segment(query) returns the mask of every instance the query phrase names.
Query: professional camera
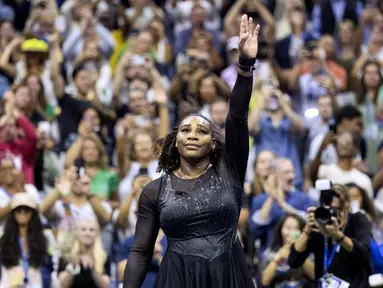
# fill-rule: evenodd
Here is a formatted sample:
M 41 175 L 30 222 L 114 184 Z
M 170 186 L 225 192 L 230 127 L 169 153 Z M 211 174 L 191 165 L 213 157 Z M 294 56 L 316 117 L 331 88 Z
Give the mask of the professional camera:
M 338 218 L 339 214 L 339 209 L 331 207 L 332 200 L 335 194 L 332 189 L 332 184 L 330 180 L 325 179 L 317 180 L 315 184 L 316 190 L 320 191 L 319 206 L 316 208 L 314 216 L 317 222 L 321 225 L 328 225 L 332 223 L 332 217 Z

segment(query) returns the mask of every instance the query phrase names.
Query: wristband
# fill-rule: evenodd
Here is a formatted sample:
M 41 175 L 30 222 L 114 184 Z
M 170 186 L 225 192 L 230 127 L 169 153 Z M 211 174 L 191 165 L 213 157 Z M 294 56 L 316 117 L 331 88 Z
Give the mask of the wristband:
M 254 66 L 256 59 L 257 58 L 246 58 L 240 55 L 239 58 L 238 63 L 238 67 L 241 71 L 246 72 L 251 72 L 255 71 L 255 67 Z

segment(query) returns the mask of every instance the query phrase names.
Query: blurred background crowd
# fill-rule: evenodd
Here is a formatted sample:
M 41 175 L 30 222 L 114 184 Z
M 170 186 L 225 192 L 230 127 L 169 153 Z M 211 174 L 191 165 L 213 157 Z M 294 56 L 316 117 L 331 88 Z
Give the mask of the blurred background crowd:
M 127 256 L 134 240 L 138 198 L 143 186 L 161 176 L 157 171 L 157 139 L 166 135 L 182 118 L 191 113 L 201 113 L 224 130 L 230 92 L 236 80 L 240 16 L 245 13 L 262 25 L 249 116 L 251 151 L 249 157 L 242 212 L 239 221 L 239 232 L 251 270 L 261 287 L 303 287 L 313 277 L 311 259 L 300 269 L 290 269 L 286 262 L 289 252 L 286 248 L 302 231 L 307 208 L 318 201 L 319 193 L 312 186 L 318 178 L 347 185 L 353 211 L 364 210 L 373 224 L 372 240 L 376 245 L 383 244 L 383 65 L 383 0 L 67 0 L 0 0 L 0 215 L 1 287 L 17 287 L 27 281 L 34 287 L 116 287 L 122 279 Z M 162 231 L 158 236 L 150 269 L 143 287 L 152 287 L 167 244 Z M 377 263 L 374 271 L 381 273 L 382 267 Z

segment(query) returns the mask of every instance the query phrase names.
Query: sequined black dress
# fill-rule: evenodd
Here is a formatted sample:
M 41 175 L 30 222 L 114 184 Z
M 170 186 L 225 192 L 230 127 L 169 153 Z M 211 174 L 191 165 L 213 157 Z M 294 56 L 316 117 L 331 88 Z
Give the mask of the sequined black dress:
M 226 124 L 226 149 L 236 170 L 236 177 L 231 176 L 226 166 L 222 165 L 215 169 L 211 168 L 204 174 L 197 179 L 187 180 L 180 179 L 170 172 L 146 186 L 141 194 L 138 212 L 138 221 L 136 227 L 135 243 L 130 251 L 124 279 L 124 288 L 139 288 L 145 277 L 146 272 L 152 258 L 152 253 L 159 228 L 163 228 L 168 240 L 168 248 L 162 262 L 155 287 L 168 288 L 242 288 L 255 287 L 248 271 L 243 252 L 237 239 L 237 225 L 241 207 L 242 189 L 246 169 L 249 146 L 249 139 L 247 121 L 248 111 L 253 79 L 239 75 L 230 99 L 230 108 Z

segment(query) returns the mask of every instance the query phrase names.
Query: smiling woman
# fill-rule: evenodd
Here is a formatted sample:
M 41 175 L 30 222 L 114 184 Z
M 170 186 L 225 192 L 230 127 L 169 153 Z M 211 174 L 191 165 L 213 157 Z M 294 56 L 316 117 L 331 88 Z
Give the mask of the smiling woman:
M 164 257 L 154 287 L 178 288 L 239 287 L 254 287 L 237 235 L 238 220 L 242 203 L 243 187 L 249 147 L 247 118 L 252 86 L 252 73 L 258 48 L 258 36 L 259 26 L 255 27 L 253 20 L 244 15 L 241 21 L 241 32 L 239 44 L 240 54 L 238 76 L 230 100 L 230 107 L 225 126 L 226 142 L 215 125 L 203 116 L 194 114 L 184 118 L 179 127 L 163 139 L 159 159 L 159 170 L 164 172 L 162 177 L 149 183 L 143 190 L 140 196 L 135 237 L 135 241 L 130 251 L 124 278 L 124 288 L 140 288 L 151 260 L 155 243 L 160 226 L 168 239 L 168 247 Z

